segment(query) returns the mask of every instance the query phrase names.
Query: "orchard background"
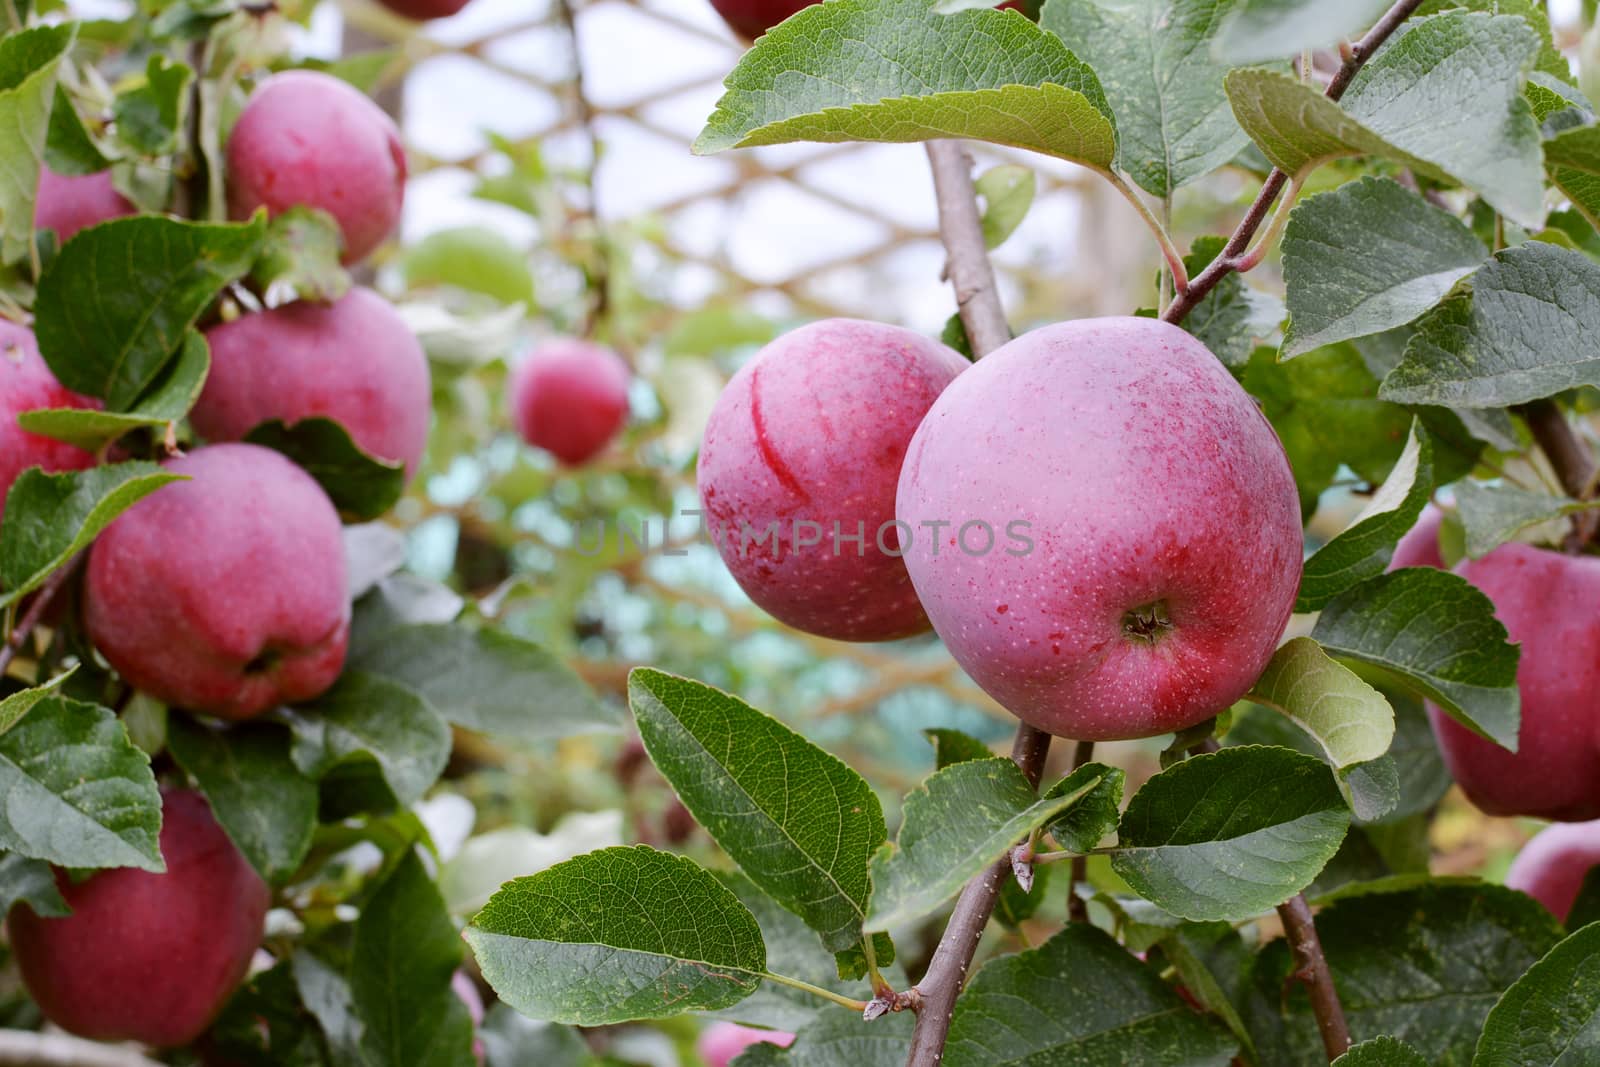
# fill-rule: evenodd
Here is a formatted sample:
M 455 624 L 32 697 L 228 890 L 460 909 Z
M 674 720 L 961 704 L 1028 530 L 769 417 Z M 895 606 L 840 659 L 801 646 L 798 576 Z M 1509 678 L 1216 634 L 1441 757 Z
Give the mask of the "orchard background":
M 1591 5 L 1492 0 L 1330 4 L 1275 0 L 1047 0 L 1038 27 L 979 2 L 835 0 L 746 52 L 707 2 L 497 3 L 416 24 L 371 3 L 5 2 L 0 61 L 0 416 L 0 475 L 13 479 L 1 527 L 0 896 L 10 914 L 0 1064 L 715 1064 L 768 1064 L 1452 1064 L 1597 1063 L 1599 877 L 1600 817 L 1600 639 L 1594 635 L 1592 341 L 1600 321 Z M 812 358 L 803 323 L 842 316 L 907 326 L 973 355 L 1055 322 L 1140 313 L 1182 322 L 1273 425 L 1287 450 L 1309 560 L 1271 664 L 1177 737 L 1134 726 L 1050 745 L 966 677 L 936 636 L 851 644 L 784 626 L 747 599 L 694 517 L 703 433 L 727 381 L 780 335 L 791 366 Z M 322 81 L 247 136 L 247 104 L 288 67 L 309 67 L 373 97 L 401 122 L 409 174 L 401 179 L 378 117 Z M 94 223 L 136 204 L 142 216 L 52 237 L 38 159 L 60 174 L 112 174 L 117 193 L 76 201 Z M 195 684 L 213 671 L 285 687 L 261 701 Z M 1203 439 L 1174 432 L 1170 398 L 1140 435 L 1174 452 Z M 1087 482 L 1049 481 L 1045 454 L 1054 516 L 1075 523 Z M 1153 469 L 1129 497 L 1180 497 L 1183 478 Z M 589 404 L 604 410 L 585 442 L 549 430 Z M 296 691 L 286 645 L 328 660 Z M 1235 561 L 1252 559 L 1266 520 L 1239 520 Z M 868 329 L 844 348 L 869 368 L 885 336 Z M 274 629 L 268 648 L 230 643 L 233 627 Z M 42 365 L 104 412 L 40 385 Z M 823 452 L 824 482 L 864 464 Z M 319 336 L 321 301 L 353 318 Z M 854 416 L 882 428 L 892 395 Z M 1229 649 L 1208 665 L 1223 675 L 1249 656 Z M 1452 789 L 1436 729 L 1467 789 Z M 1168 629 L 1165 604 L 1132 622 Z M 814 387 L 854 379 L 848 359 Z

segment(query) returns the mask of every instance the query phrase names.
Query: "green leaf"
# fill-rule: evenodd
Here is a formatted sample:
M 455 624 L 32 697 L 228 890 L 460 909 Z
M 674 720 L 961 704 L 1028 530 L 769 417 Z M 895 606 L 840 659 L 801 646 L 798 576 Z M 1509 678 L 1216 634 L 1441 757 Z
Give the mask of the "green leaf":
M 1110 771 L 1102 766 L 1073 792 L 1040 799 L 1015 763 L 1002 757 L 956 764 L 933 774 L 905 798 L 903 821 L 895 842 L 883 845 L 872 858 L 872 901 L 866 924 L 870 930 L 886 930 L 929 914 L 960 891 L 961 887 L 1031 833 L 1090 793 Z
M 402 494 L 407 480 L 404 464 L 376 458 L 361 449 L 342 425 L 330 418 L 312 417 L 288 425 L 280 420 L 271 420 L 253 428 L 244 441 L 279 451 L 314 477 L 344 518 L 356 522 L 373 520 L 390 510 Z
M 1472 1062 L 1474 1067 L 1540 1067 L 1563 1064 L 1575 1065 L 1600 1059 L 1600 925 L 1592 925 L 1574 933 L 1537 962 L 1505 992 L 1488 1015 Z
M 1568 914 L 1567 927 L 1571 930 L 1578 930 L 1592 923 L 1600 922 L 1600 865 L 1590 869 L 1583 879 L 1577 896 Z
M 765 1042 L 752 1046 L 733 1061 L 734 1067 L 903 1067 L 907 1063 L 912 1025 L 910 1013 L 891 1014 L 866 1024 L 856 1013 L 831 1010 L 819 1014 L 815 1020 L 799 1031 L 796 1042 L 786 1050 Z
M 109 709 L 52 695 L 36 705 L 27 717 L 0 738 L 0 791 L 7 799 L 0 817 L 0 848 L 68 868 L 134 867 L 156 872 L 165 870 L 158 842 L 161 819 L 161 800 L 147 756 L 131 742 L 122 724 Z
M 1406 22 L 1355 78 L 1340 104 L 1325 98 L 1320 89 L 1274 71 L 1253 68 L 1230 71 L 1225 83 L 1238 120 L 1270 161 L 1293 176 L 1305 174 L 1323 162 L 1347 156 L 1374 155 L 1414 170 L 1420 176 L 1461 184 L 1478 193 L 1505 216 L 1529 228 L 1539 228 L 1544 215 L 1540 133 L 1521 86 L 1538 50 L 1538 35 L 1519 17 L 1454 12 Z
M 1412 1047 L 1393 1037 L 1381 1036 L 1355 1045 L 1333 1062 L 1333 1067 L 1429 1067 L 1428 1061 Z
M 1519 17 L 1534 29 L 1540 40 L 1539 54 L 1535 62 L 1535 77 L 1547 76 L 1570 86 L 1576 85 L 1569 60 L 1554 46 L 1552 30 L 1543 0 L 1424 0 L 1413 17 L 1432 15 L 1449 10 L 1464 10 Z
M 168 483 L 183 479 L 148 462 L 130 462 L 56 474 L 45 474 L 36 467 L 23 472 L 9 490 L 0 533 L 0 608 L 9 605 L 39 585 L 89 543 L 122 512 Z
M 825 950 L 812 930 L 798 917 L 764 893 L 747 876 L 739 872 L 716 873 L 718 880 L 732 891 L 757 919 L 766 948 L 768 970 L 850 997 L 858 996 L 862 990 L 859 977 L 851 979 L 840 977 L 836 955 Z M 748 1025 L 797 1032 L 817 1017 L 837 1009 L 817 996 L 768 980 L 750 996 L 715 1013 L 716 1017 Z M 909 980 L 896 968 L 884 964 L 885 975 L 896 988 L 908 988 Z
M 71 390 L 105 399 L 112 410 L 128 410 L 158 380 L 196 320 L 225 286 L 245 275 L 258 254 L 265 231 L 265 215 L 245 224 L 205 224 L 152 215 L 115 219 L 82 232 L 59 251 L 39 279 L 35 326 L 40 352 L 56 377 Z
M 1211 57 L 1211 39 L 1235 0 L 1124 0 L 1113 5 L 1087 0 L 1053 0 L 1044 9 L 1041 25 L 1061 38 L 1072 51 L 1095 71 L 1115 117 L 1119 144 L 1118 163 L 1139 186 L 1158 198 L 1229 163 L 1249 142 L 1230 110 L 1223 82 L 1226 68 Z
M 1405 450 L 1381 488 L 1350 524 L 1306 561 L 1295 606 L 1296 613 L 1320 610 L 1336 597 L 1383 573 L 1400 538 L 1414 526 L 1434 489 L 1432 440 L 1418 421 L 1413 423 Z
M 991 249 L 997 248 L 1016 230 L 1026 216 L 1034 200 L 1037 184 L 1035 173 L 1027 167 L 1015 164 L 1006 164 L 989 168 L 975 180 L 975 188 L 983 203 L 982 223 L 986 246 Z
M 1397 891 L 1380 884 L 1339 900 L 1316 915 L 1317 930 L 1353 1035 L 1393 1035 L 1414 1046 L 1429 1064 L 1467 1064 L 1485 1018 L 1501 993 L 1562 938 L 1558 924 L 1537 902 L 1504 887 L 1473 882 L 1425 882 Z M 1279 938 L 1266 946 L 1256 959 L 1245 1016 L 1258 1040 L 1263 1064 L 1324 1062 L 1323 1048 L 1304 984 L 1291 978 L 1296 966 L 1286 944 Z
M 1112 869 L 1142 896 L 1175 915 L 1192 920 L 1243 920 L 1276 906 L 1304 889 L 1339 848 L 1349 824 L 1350 813 L 1328 767 L 1317 759 L 1283 749 L 1240 746 L 1186 759 L 1150 779 L 1132 798 L 1119 826 L 1119 848 L 1112 853 Z
M 993 10 L 970 10 L 947 16 L 937 14 L 926 0 L 834 0 L 807 8 L 772 30 L 747 52 L 725 82 L 727 90 L 693 148 L 698 153 L 799 141 L 918 141 L 942 137 L 968 138 L 1028 148 L 1102 170 L 1110 168 L 1117 149 L 1115 122 L 1093 71 L 1069 52 L 1059 38 L 1024 19 Z
M 959 730 L 944 728 L 932 728 L 922 731 L 933 746 L 935 752 L 936 770 L 958 763 L 992 758 L 995 754 L 985 743 Z
M 378 627 L 351 657 L 350 666 L 401 682 L 422 695 L 449 720 L 461 726 L 498 737 L 521 740 L 539 740 L 619 727 L 619 716 L 610 705 L 601 702 L 564 661 L 539 645 L 505 631 L 450 623 Z M 380 582 L 379 596 L 388 585 Z
M 7 732 L 43 700 L 53 695 L 59 687 L 79 669 L 75 666 L 65 672 L 54 677 L 44 684 L 21 690 L 0 700 L 0 734 Z
M 697 682 L 641 667 L 629 675 L 629 700 L 644 744 L 651 758 L 696 819 L 764 891 L 805 920 L 833 952 L 846 951 L 860 939 L 871 888 L 868 861 L 887 833 L 879 801 L 866 782 L 851 768 L 775 720 L 730 695 Z
M 1241 1056 L 1232 1063 L 1259 1064 L 1254 1042 L 1234 1003 L 1236 990 L 1224 987 L 1224 979 L 1230 979 L 1228 986 L 1235 985 L 1243 970 L 1250 951 L 1245 945 L 1242 937 L 1227 924 L 1215 924 L 1218 933 L 1212 934 L 1213 925 L 1187 924 L 1168 934 L 1160 943 L 1160 951 L 1175 969 L 1178 982 L 1203 1009 L 1216 1015 L 1224 1022 L 1239 1044 Z M 1228 973 L 1220 980 L 1216 970 L 1227 967 Z
M 1576 210 L 1591 222 L 1600 217 L 1600 128 L 1591 123 L 1564 130 L 1546 142 L 1544 147 L 1547 172 L 1552 182 L 1571 202 Z
M 873 961 L 880 968 L 894 963 L 896 958 L 896 947 L 888 932 L 878 932 L 867 935 L 858 945 L 834 955 L 836 976 L 841 980 L 858 982 L 870 976 Z M 869 961 L 865 947 L 869 936 L 873 950 L 873 960 Z
M 505 304 L 534 304 L 535 282 L 530 266 L 529 253 L 513 244 L 498 231 L 484 226 L 460 226 L 434 232 L 405 250 L 401 265 L 408 287 L 415 289 L 436 286 L 448 286 L 468 292 L 479 293 Z
M 301 205 L 297 205 L 271 219 L 260 255 L 251 272 L 252 279 L 262 292 L 285 291 L 299 299 L 329 303 L 337 301 L 349 291 L 353 280 L 341 264 L 342 235 L 337 222 L 327 212 Z
M 1078 796 L 1077 800 L 1062 813 L 1052 818 L 1046 825 L 1046 829 L 1062 849 L 1083 854 L 1098 846 L 1101 840 L 1117 827 L 1126 776 L 1122 769 L 1091 762 L 1077 768 L 1045 792 L 1045 798 L 1050 800 L 1067 796 Z
M 1460 279 L 1471 273 L 1488 258 L 1489 252 L 1464 223 L 1394 181 L 1368 176 L 1302 202 L 1291 213 L 1283 240 L 1283 263 L 1290 323 L 1283 346 L 1283 359 L 1302 354 L 1322 346 L 1377 333 L 1408 323 L 1438 303 Z
M 1353 345 L 1335 345 L 1280 364 L 1273 349 L 1262 347 L 1254 351 L 1242 381 L 1248 391 L 1262 402 L 1264 412 L 1282 440 L 1293 469 L 1304 515 L 1314 512 L 1320 497 L 1345 465 L 1370 484 L 1383 482 L 1408 443 L 1413 414 L 1401 406 L 1376 400 L 1378 381 Z
M 463 957 L 460 938 L 439 894 L 415 850 L 411 848 L 365 904 L 356 923 L 350 970 L 350 990 L 353 1007 L 364 1025 L 362 1049 L 371 1067 L 474 1067 L 473 1024 L 466 1005 L 452 989 L 452 978 Z
M 57 83 L 50 115 L 44 156 L 47 165 L 58 174 L 81 176 L 100 172 L 109 168 L 113 162 L 103 155 L 88 133 L 69 96 L 61 86 Z
M 304 774 L 318 780 L 336 769 L 353 763 L 374 766 L 398 806 L 406 807 L 421 797 L 443 772 L 451 747 L 450 729 L 436 710 L 414 690 L 388 679 L 360 671 L 347 670 L 332 689 L 308 704 L 281 712 L 294 730 L 290 753 L 295 766 Z
M 13 33 L 0 40 L 0 141 L 7 146 L 0 163 L 0 261 L 11 263 L 26 257 L 33 239 L 33 225 L 40 167 L 46 146 L 60 63 L 73 44 L 77 27 L 72 22 L 56 26 L 42 26 Z
M 17 422 L 29 432 L 63 441 L 92 452 L 131 431 L 143 427 L 160 428 L 183 419 L 198 400 L 210 369 L 209 346 L 201 332 L 190 330 L 177 356 L 129 411 L 121 412 L 76 408 L 48 409 L 23 412 Z
M 1392 0 L 1341 0 L 1333 4 L 1325 0 L 1241 0 L 1217 32 L 1212 51 L 1226 65 L 1235 66 L 1291 57 L 1304 50 L 1330 46 L 1346 38 L 1352 38 L 1376 21 L 1390 6 Z
M 1104 932 L 1088 924 L 1074 922 L 1037 949 L 998 958 L 982 968 L 957 1003 L 943 1062 L 948 1067 L 992 1067 L 1027 1064 L 1069 1065 L 1134 1064 L 1151 1067 L 1227 1067 L 1239 1046 L 1223 1026 L 1189 1008 L 1177 993 Z
M 113 107 L 117 138 L 145 157 L 155 157 L 167 154 L 176 148 L 178 131 L 182 128 L 193 70 L 184 64 L 171 61 L 164 54 L 156 53 L 149 57 L 143 82 L 119 95 Z
M 1373 579 L 1327 604 L 1310 635 L 1333 655 L 1374 666 L 1396 684 L 1435 703 L 1471 729 L 1514 751 L 1520 724 L 1520 699 L 1515 679 L 1519 650 L 1510 643 L 1489 599 L 1460 576 L 1425 568 L 1405 568 Z
M 364 1058 L 361 1049 L 364 1027 L 362 1022 L 355 1014 L 349 982 L 343 973 L 308 950 L 300 949 L 292 955 L 289 962 L 301 1002 L 321 1029 L 336 1063 L 363 1064 Z
M 1473 480 L 1465 480 L 1456 484 L 1454 491 L 1460 520 L 1465 532 L 1466 554 L 1476 560 L 1502 544 L 1512 540 L 1525 528 L 1597 506 L 1596 502 L 1584 502 L 1521 489 L 1511 485 L 1489 486 Z
M 1397 402 L 1435 404 L 1466 408 L 1498 408 L 1547 397 L 1567 389 L 1600 382 L 1600 358 L 1591 342 L 1600 324 L 1600 266 L 1581 253 L 1544 242 L 1531 242 L 1499 253 L 1473 276 L 1469 290 L 1459 290 L 1419 322 L 1400 364 L 1387 376 L 1379 395 Z
M 175 715 L 168 724 L 168 746 L 177 763 L 198 782 L 220 824 L 253 867 L 271 884 L 282 884 L 295 873 L 308 852 L 317 825 L 318 793 L 315 783 L 301 774 L 290 757 L 290 736 L 280 724 L 266 722 L 242 723 L 224 729 L 203 725 L 184 715 Z
M 71 909 L 62 895 L 56 881 L 54 869 L 45 861 L 28 858 L 9 852 L 0 856 L 0 915 L 8 915 L 13 907 L 20 903 L 25 904 L 37 915 L 44 918 L 59 918 L 71 914 Z
M 576 1029 L 527 1019 L 502 1003 L 495 1003 L 488 1011 L 484 1024 L 478 1028 L 478 1039 L 484 1047 L 488 1067 L 516 1067 L 535 1064 L 539 1067 L 593 1067 L 595 1061 L 585 1040 Z
M 692 861 L 641 846 L 604 849 L 563 863 L 538 874 L 507 883 L 474 919 L 465 935 L 487 980 L 505 1002 L 532 1018 L 592 1026 L 725 1008 L 756 991 L 767 966 L 766 952 L 756 920 L 732 892 Z
M 1395 714 L 1384 696 L 1347 668 L 1330 659 L 1313 639 L 1298 636 L 1281 646 L 1246 698 L 1278 711 L 1297 723 L 1318 743 L 1327 762 L 1333 767 L 1354 812 L 1363 819 L 1377 818 L 1388 809 L 1379 810 L 1380 797 L 1388 797 L 1388 808 L 1398 802 L 1398 781 L 1393 771 L 1372 768 L 1369 763 L 1386 756 L 1395 733 Z M 1364 790 L 1375 772 L 1395 779 L 1393 793 L 1380 789 L 1377 796 Z

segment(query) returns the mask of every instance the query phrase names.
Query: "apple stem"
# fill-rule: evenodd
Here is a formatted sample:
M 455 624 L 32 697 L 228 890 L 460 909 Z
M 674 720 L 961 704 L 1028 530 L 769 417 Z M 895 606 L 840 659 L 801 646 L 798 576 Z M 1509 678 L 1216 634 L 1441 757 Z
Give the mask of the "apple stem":
M 81 564 L 84 555 L 80 553 L 50 575 L 35 594 L 29 608 L 0 648 L 0 678 L 4 676 L 10 665 L 19 653 L 55 599 Z M 8 1062 L 0 1056 L 0 1065 Z
M 1298 895 L 1277 907 L 1297 968 L 1295 976 L 1307 986 L 1327 1057 L 1330 1063 L 1346 1052 L 1351 1046 L 1351 1038 L 1347 1022 L 1323 951 L 1310 908 L 1303 894 Z
M 1234 232 L 1222 252 L 1183 289 L 1160 317 L 1168 323 L 1179 324 L 1225 276 L 1240 270 L 1242 265 L 1254 265 L 1247 256 L 1251 240 L 1267 219 L 1268 213 L 1291 177 L 1280 169 L 1274 167 L 1265 180 L 1259 194 Z M 1325 97 L 1338 101 L 1360 68 L 1420 5 L 1422 0 L 1399 0 L 1346 54 L 1341 50 L 1343 62 L 1326 89 Z M 1256 262 L 1266 251 L 1264 244 L 1254 255 Z

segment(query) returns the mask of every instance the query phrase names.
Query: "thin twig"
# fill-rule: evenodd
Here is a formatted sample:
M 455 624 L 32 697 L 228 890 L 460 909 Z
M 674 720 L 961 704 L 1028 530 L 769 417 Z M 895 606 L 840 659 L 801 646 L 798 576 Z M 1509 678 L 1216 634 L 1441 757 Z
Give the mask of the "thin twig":
M 129 1048 L 85 1040 L 64 1034 L 14 1030 L 0 1030 L 0 1067 L 163 1067 L 159 1062 L 148 1058 Z
M 1240 270 L 1252 240 L 1291 177 L 1276 167 L 1267 177 L 1259 194 L 1219 255 L 1191 281 L 1186 291 L 1182 291 L 1162 315 L 1162 320 L 1175 324 L 1182 321 L 1224 277 Z M 1358 43 L 1350 47 L 1339 70 L 1335 74 L 1324 94 L 1331 100 L 1339 100 L 1361 67 L 1420 5 L 1422 0 L 1399 0 Z
M 1318 1026 L 1330 1064 L 1350 1048 L 1351 1040 L 1348 1025 L 1318 936 L 1309 905 L 1302 893 L 1276 908 L 1297 965 L 1296 976 L 1307 986 Z
M 4 675 L 56 598 L 76 571 L 83 557 L 79 554 L 50 575 L 35 594 L 28 609 L 3 645 L 0 645 L 0 678 Z
M 1542 399 L 1521 406 L 1518 410 L 1560 480 L 1563 489 L 1575 499 L 1584 500 L 1593 495 L 1597 476 L 1597 466 L 1591 449 L 1574 431 L 1562 410 L 1552 399 Z M 1563 546 L 1568 552 L 1577 553 L 1592 539 L 1600 522 L 1600 515 L 1586 509 L 1572 515 L 1572 529 Z
M 946 273 L 954 288 L 959 312 L 974 354 L 981 357 L 1010 341 L 1012 335 L 999 298 L 995 274 L 987 254 L 971 171 L 971 161 L 960 142 L 936 139 L 925 144 L 932 168 L 938 206 L 941 236 L 947 252 Z
M 1067 906 L 1069 921 L 1076 922 L 1088 922 L 1087 902 L 1077 893 L 1077 886 L 1087 880 L 1087 856 L 1078 855 L 1071 859 L 1067 898 Z M 1092 760 L 1095 746 L 1094 741 L 1078 741 L 1075 747 L 1072 770 L 1077 770 Z
M 997 861 L 964 888 L 922 981 L 911 992 L 918 1015 L 906 1067 L 933 1067 L 940 1062 L 953 1017 L 954 1005 L 967 980 L 971 961 L 994 909 L 1001 885 L 1012 870 L 1009 854 Z M 1011 756 L 1033 785 L 1038 785 L 1052 737 L 1025 724 L 1019 727 Z

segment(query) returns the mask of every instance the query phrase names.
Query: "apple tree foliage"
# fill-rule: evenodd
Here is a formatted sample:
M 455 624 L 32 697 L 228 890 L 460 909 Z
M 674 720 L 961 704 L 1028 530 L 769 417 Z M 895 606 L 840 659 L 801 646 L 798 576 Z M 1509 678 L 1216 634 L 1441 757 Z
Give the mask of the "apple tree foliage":
M 197 325 L 237 285 L 329 296 L 348 286 L 327 221 L 307 212 L 227 223 L 216 177 L 239 64 L 286 63 L 247 6 L 220 0 L 152 2 L 126 22 L 75 22 L 7 0 L 11 29 L 0 43 L 0 298 L 7 316 L 29 315 L 53 374 L 102 408 L 26 412 L 26 429 L 97 451 L 106 462 L 72 474 L 25 473 L 10 491 L 0 532 L 0 600 L 14 666 L 0 685 L 0 900 L 53 915 L 64 909 L 49 869 L 160 868 L 157 774 L 189 776 L 277 896 L 269 963 L 240 990 L 208 1039 L 230 1063 L 471 1065 L 470 1023 L 449 982 L 468 950 L 500 1001 L 482 1035 L 491 1064 L 593 1062 L 583 1031 L 692 1013 L 798 1032 L 793 1047 L 755 1046 L 739 1064 L 874 1067 L 906 1063 L 921 955 L 903 949 L 941 926 L 963 886 L 1015 856 L 992 926 L 1015 930 L 1052 893 L 1075 893 L 1089 916 L 1018 952 L 984 952 L 955 1008 L 941 1062 L 1182 1065 L 1327 1063 L 1303 969 L 1272 928 L 1274 908 L 1305 896 L 1355 1044 L 1339 1064 L 1534 1064 L 1595 1045 L 1600 940 L 1509 889 L 1426 874 L 1428 817 L 1447 784 L 1420 705 L 1426 700 L 1494 743 L 1516 745 L 1518 654 L 1485 597 L 1448 571 L 1387 568 L 1395 546 L 1438 490 L 1454 485 L 1451 537 L 1471 557 L 1593 506 L 1550 478 L 1522 419 L 1533 403 L 1589 408 L 1600 379 L 1600 124 L 1532 0 L 1327 3 L 1309 0 L 1045 0 L 1037 22 L 978 0 L 830 0 L 783 23 L 744 56 L 696 144 L 701 153 L 798 142 L 985 140 L 1077 163 L 1125 193 L 1175 253 L 1150 207 L 1224 168 L 1285 182 L 1284 202 L 1256 239 L 1282 245 L 1282 299 L 1239 272 L 1224 277 L 1183 319 L 1260 403 L 1287 446 L 1307 516 L 1337 478 L 1371 489 L 1369 506 L 1307 557 L 1293 632 L 1244 700 L 1205 731 L 1177 739 L 1156 775 L 1126 797 L 1123 771 L 1094 761 L 1036 789 L 1016 765 L 954 730 L 935 735 L 938 768 L 904 797 L 886 796 L 814 740 L 723 689 L 645 666 L 626 679 L 629 716 L 593 694 L 561 656 L 496 624 L 494 604 L 416 579 L 378 519 L 395 506 L 404 478 L 330 421 L 263 425 L 251 437 L 311 469 L 346 517 L 355 619 L 346 673 L 319 699 L 231 727 L 199 720 L 128 691 L 67 620 L 44 641 L 19 626 L 33 595 L 69 580 L 78 556 L 117 515 L 170 480 L 154 462 L 182 435 L 210 361 Z M 507 882 L 453 917 L 430 836 L 412 808 L 436 785 L 466 732 L 531 744 L 628 727 L 724 860 L 712 866 L 647 845 L 602 847 Z M 148 214 L 93 226 L 61 245 L 30 227 L 41 159 L 63 175 L 113 169 L 119 190 Z M 440 237 L 413 251 L 403 268 L 415 284 L 443 280 L 505 302 L 531 297 L 533 276 L 493 241 L 465 251 Z M 1292 61 L 1337 51 L 1385 16 L 1400 20 L 1336 98 Z M 1025 224 L 1033 180 L 1015 166 L 979 178 L 991 244 Z M 1168 257 L 1192 280 L 1227 251 L 1220 234 Z M 502 177 L 478 194 L 538 214 L 538 196 Z M 459 336 L 430 353 L 443 365 L 473 345 Z M 1098 864 L 1093 881 L 1063 877 L 1078 856 Z

